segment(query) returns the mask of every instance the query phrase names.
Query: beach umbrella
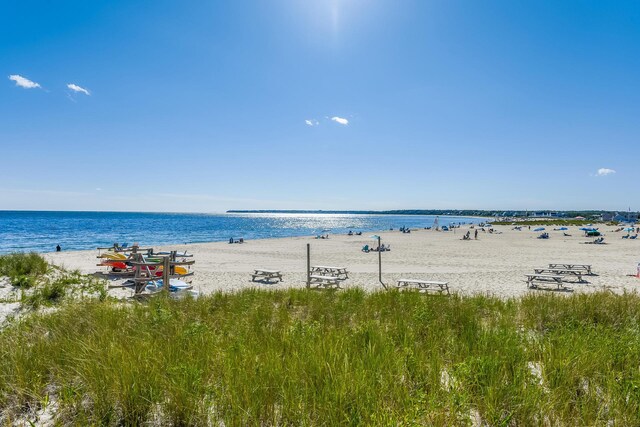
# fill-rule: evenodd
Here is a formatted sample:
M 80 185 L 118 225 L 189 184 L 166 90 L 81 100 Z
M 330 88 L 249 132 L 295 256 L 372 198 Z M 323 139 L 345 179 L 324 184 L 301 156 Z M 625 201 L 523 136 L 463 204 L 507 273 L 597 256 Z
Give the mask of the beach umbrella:
M 539 227 L 533 230 L 535 232 L 543 231 L 546 229 L 543 227 Z
M 635 230 L 635 228 L 631 227 L 627 228 L 626 227 L 626 231 L 627 231 L 631 232 Z
M 565 231 L 569 229 L 566 227 L 561 227 L 557 230 L 561 231 Z
M 369 237 L 376 240 L 380 238 L 380 236 L 376 235 L 373 235 L 369 236 Z

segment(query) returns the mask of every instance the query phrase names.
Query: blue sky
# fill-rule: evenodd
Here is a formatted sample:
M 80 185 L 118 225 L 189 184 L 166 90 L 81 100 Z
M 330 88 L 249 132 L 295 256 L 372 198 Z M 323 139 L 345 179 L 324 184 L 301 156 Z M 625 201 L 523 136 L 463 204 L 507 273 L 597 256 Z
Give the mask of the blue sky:
M 0 209 L 104 210 L 218 212 L 230 209 L 400 209 L 404 208 L 537 209 L 636 209 L 640 131 L 640 1 L 434 1 L 424 0 L 44 1 L 3 2 L 0 18 Z

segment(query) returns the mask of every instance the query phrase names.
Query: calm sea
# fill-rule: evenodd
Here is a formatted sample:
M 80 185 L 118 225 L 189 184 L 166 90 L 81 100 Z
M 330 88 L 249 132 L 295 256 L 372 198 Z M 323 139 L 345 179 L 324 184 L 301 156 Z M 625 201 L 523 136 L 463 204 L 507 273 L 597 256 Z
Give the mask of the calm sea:
M 5 211 L 0 211 L 0 253 L 31 251 L 44 252 L 54 251 L 58 243 L 65 250 L 94 249 L 100 246 L 111 246 L 114 242 L 129 243 L 138 242 L 142 245 L 156 245 L 221 241 L 242 237 L 246 240 L 281 237 L 310 236 L 325 233 L 346 233 L 350 230 L 368 232 L 404 227 L 419 228 L 431 226 L 434 222 L 435 216 L 407 215 L 299 214 L 181 214 L 159 213 Z M 439 216 L 439 224 L 478 222 L 482 219 L 463 217 Z

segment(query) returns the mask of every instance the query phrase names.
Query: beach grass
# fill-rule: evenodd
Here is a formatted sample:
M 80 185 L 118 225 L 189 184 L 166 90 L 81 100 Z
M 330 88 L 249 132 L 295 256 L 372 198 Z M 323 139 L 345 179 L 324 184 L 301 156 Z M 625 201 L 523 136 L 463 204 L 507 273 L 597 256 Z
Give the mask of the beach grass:
M 492 425 L 640 425 L 640 296 L 599 293 L 564 296 L 543 293 L 507 300 L 485 296 L 426 296 L 409 292 L 366 293 L 358 288 L 339 292 L 250 290 L 180 300 L 158 297 L 148 302 L 132 304 L 95 299 L 68 299 L 53 312 L 39 311 L 17 320 L 0 332 L 0 421 L 10 423 L 48 405 L 56 406 L 56 422 L 80 425 L 223 425 Z
M 13 285 L 27 289 L 35 285 L 38 279 L 47 273 L 49 266 L 44 258 L 40 255 L 36 253 L 13 253 L 15 254 L 0 255 L 0 277 L 5 276 L 9 278 Z

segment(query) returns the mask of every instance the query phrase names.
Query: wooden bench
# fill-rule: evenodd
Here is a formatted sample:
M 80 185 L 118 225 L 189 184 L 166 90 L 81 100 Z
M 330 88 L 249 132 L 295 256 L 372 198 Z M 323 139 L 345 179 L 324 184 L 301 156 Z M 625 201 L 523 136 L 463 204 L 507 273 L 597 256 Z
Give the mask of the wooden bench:
M 416 289 L 421 292 L 427 292 L 431 290 L 441 293 L 441 294 L 446 291 L 447 295 L 450 295 L 448 284 L 448 282 L 432 281 L 423 280 L 415 279 L 399 279 L 397 282 L 397 289 L 404 289 L 411 288 Z
M 321 276 L 330 276 L 337 277 L 343 280 L 348 279 L 348 273 L 346 268 L 342 267 L 318 266 L 311 266 L 311 275 L 315 274 Z
M 335 276 L 331 276 L 311 275 L 310 278 L 310 284 L 314 284 L 319 287 L 330 288 L 334 287 L 340 290 L 339 282 L 339 278 Z
M 553 268 L 535 268 L 534 270 L 535 274 L 546 274 L 564 276 L 570 275 L 575 276 L 580 283 L 586 282 L 582 277 L 586 272 L 585 270 L 575 269 Z
M 547 283 L 556 284 L 559 289 L 569 289 L 565 286 L 565 282 L 563 280 L 563 276 L 558 275 L 540 274 L 527 274 L 527 287 L 533 289 L 537 289 L 538 287 L 536 283 Z
M 279 279 L 280 283 L 283 280 L 282 277 L 281 271 L 277 270 L 261 269 L 255 269 L 253 274 L 251 274 L 252 278 L 252 282 L 255 282 L 258 277 L 261 281 L 265 281 L 269 282 L 273 279 Z
M 554 263 L 550 263 L 548 268 L 558 268 L 570 270 L 580 270 L 585 271 L 587 275 L 592 275 L 592 267 L 591 265 L 581 264 L 570 264 Z

